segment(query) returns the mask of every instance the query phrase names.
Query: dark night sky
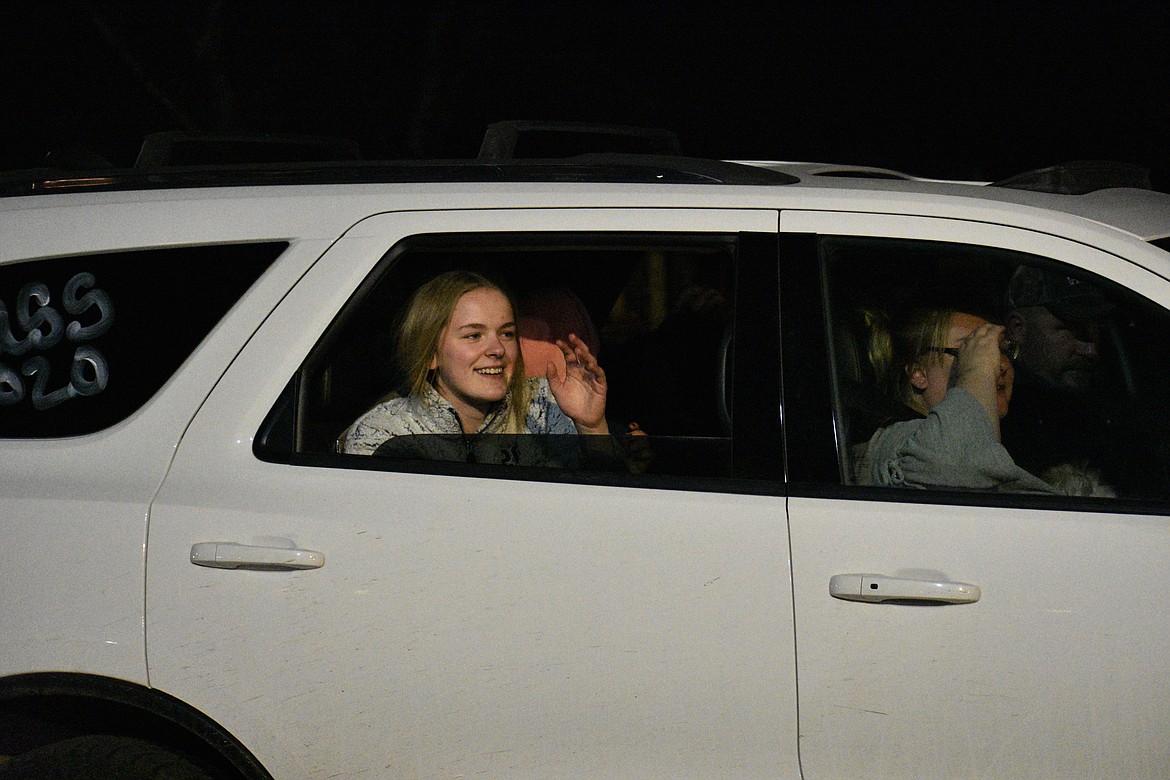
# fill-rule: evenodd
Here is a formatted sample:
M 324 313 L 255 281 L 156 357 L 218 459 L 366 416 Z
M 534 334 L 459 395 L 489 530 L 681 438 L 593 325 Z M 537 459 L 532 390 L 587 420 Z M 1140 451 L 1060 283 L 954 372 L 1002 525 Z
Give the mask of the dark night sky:
M 49 149 L 86 148 L 122 166 L 132 163 L 143 135 L 178 129 L 307 133 L 345 136 L 358 142 L 367 158 L 474 157 L 485 125 L 501 119 L 557 119 L 665 127 L 679 132 L 686 153 L 698 156 L 814 160 L 887 166 L 926 176 L 992 179 L 1070 159 L 1121 159 L 1153 168 L 1157 185 L 1166 190 L 1170 165 L 1170 9 L 1165 3 L 881 2 L 767 3 L 743 11 L 721 3 L 589 4 L 506 2 L 361 3 L 327 2 L 251 3 L 220 0 L 145 3 L 92 0 L 84 3 L 46 2 L 33 11 L 3 10 L 5 117 L 0 133 L 0 169 L 38 167 Z

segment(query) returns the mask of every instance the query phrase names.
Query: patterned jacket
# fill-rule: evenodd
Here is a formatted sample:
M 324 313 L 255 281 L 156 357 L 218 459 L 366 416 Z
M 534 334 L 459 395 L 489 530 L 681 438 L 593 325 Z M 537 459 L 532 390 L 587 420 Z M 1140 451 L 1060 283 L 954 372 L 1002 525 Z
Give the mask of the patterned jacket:
M 394 398 L 376 405 L 355 421 L 344 434 L 342 451 L 351 454 L 371 455 L 387 441 L 396 437 L 424 434 L 445 434 L 441 437 L 427 437 L 427 440 L 452 441 L 452 436 L 463 437 L 462 425 L 454 407 L 428 384 L 421 395 Z M 577 434 L 575 426 L 559 407 L 545 378 L 529 378 L 530 395 L 525 424 L 525 434 Z M 498 434 L 503 427 L 510 396 L 506 396 L 486 417 L 477 434 Z

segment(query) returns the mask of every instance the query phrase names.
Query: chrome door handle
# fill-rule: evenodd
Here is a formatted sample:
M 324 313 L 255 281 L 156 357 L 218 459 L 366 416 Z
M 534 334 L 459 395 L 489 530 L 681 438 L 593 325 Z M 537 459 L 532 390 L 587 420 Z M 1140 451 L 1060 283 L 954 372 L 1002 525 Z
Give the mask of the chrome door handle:
M 325 559 L 322 553 L 308 550 L 261 546 L 252 546 L 221 542 L 195 543 L 191 548 L 190 557 L 191 563 L 200 566 L 228 569 L 291 570 L 315 569 L 323 566 Z
M 838 574 L 831 577 L 829 587 L 830 595 L 839 599 L 868 602 L 904 601 L 915 602 L 972 603 L 980 600 L 981 592 L 979 586 L 963 583 L 899 578 L 876 574 Z

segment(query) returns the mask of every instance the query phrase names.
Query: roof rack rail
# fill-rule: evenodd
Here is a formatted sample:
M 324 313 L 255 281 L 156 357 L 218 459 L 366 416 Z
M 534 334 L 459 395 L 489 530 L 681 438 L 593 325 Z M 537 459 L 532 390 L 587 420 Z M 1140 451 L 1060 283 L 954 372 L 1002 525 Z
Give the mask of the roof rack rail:
M 287 134 L 169 131 L 148 135 L 144 140 L 134 165 L 134 169 L 157 168 L 192 165 L 212 165 L 258 163 L 294 163 L 361 160 L 360 150 L 356 142 L 343 138 Z
M 1153 190 L 1151 170 L 1131 163 L 1111 161 L 1073 161 L 1057 165 L 1025 172 L 994 183 L 990 186 L 1057 194 L 1081 195 L 1108 188 L 1131 188 Z
M 562 182 L 644 184 L 713 184 L 774 186 L 796 183 L 798 179 L 786 173 L 721 161 L 660 156 L 596 154 L 564 159 L 490 162 L 471 160 L 251 164 L 81 171 L 66 171 L 44 168 L 0 174 L 0 196 L 11 196 L 69 192 L 321 184 L 529 182 Z
M 281 134 L 221 133 L 176 131 L 152 134 L 146 138 L 133 168 L 114 168 L 100 158 L 75 156 L 56 159 L 57 164 L 29 170 L 0 173 L 0 196 L 74 191 L 133 190 L 265 185 L 434 182 L 564 182 L 674 184 L 788 185 L 800 181 L 794 175 L 756 165 L 679 156 L 678 136 L 670 131 L 584 123 L 508 121 L 490 125 L 477 160 L 382 161 L 362 160 L 356 143 L 342 138 Z M 522 133 L 545 140 L 518 148 Z M 558 140 L 550 146 L 546 141 L 550 134 Z
M 650 169 L 659 171 L 655 175 L 657 180 L 669 181 L 671 176 L 684 176 L 698 183 L 711 183 L 741 185 L 785 185 L 798 183 L 801 179 L 788 173 L 736 162 L 665 155 L 602 153 L 588 153 L 573 157 L 550 160 L 526 160 L 514 161 L 506 164 L 520 166 L 581 166 L 599 169 Z
M 676 156 L 682 152 L 678 134 L 670 130 L 591 123 L 520 120 L 509 120 L 495 123 L 487 128 L 478 156 L 479 160 L 543 159 L 573 157 L 583 154 L 603 152 Z
M 811 171 L 811 176 L 833 178 L 856 178 L 863 179 L 909 181 L 914 177 L 896 170 L 868 166 L 826 165 L 818 169 Z

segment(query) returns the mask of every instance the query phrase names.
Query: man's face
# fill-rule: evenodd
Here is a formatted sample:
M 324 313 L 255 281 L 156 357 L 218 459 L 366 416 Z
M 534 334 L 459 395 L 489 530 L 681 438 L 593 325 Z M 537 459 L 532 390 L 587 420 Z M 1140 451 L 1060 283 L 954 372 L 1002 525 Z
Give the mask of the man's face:
M 1085 389 L 1092 380 L 1098 358 L 1101 324 L 1098 320 L 1065 322 L 1041 305 L 1019 309 L 1010 316 L 1008 322 L 1008 337 L 1020 345 L 1020 363 L 1036 374 L 1055 384 L 1074 389 Z

